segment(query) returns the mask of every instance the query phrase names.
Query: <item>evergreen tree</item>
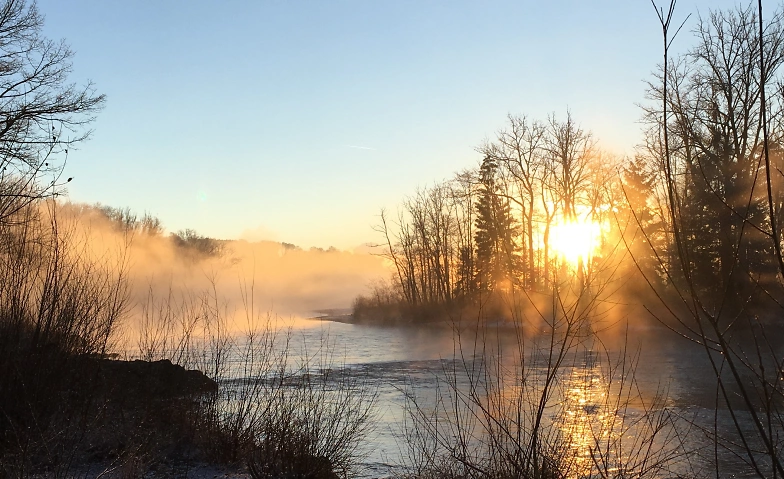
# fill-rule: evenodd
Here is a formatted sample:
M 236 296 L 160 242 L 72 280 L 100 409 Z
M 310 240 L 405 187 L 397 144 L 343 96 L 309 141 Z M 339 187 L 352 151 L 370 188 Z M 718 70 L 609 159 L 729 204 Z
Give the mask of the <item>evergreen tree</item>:
M 717 121 L 709 127 L 699 151 L 687 160 L 685 197 L 681 208 L 684 237 L 692 276 L 706 280 L 697 282 L 697 286 L 704 291 L 727 291 L 728 298 L 739 301 L 755 287 L 755 275 L 773 273 L 773 250 L 765 235 L 753 227 L 764 223 L 766 212 L 762 187 L 754 184 L 760 176 L 759 163 L 754 150 L 744 153 L 735 146 L 729 126 Z M 714 112 L 714 118 L 720 116 Z
M 477 211 L 475 239 L 476 251 L 475 271 L 476 287 L 483 291 L 493 291 L 498 284 L 507 280 L 514 283 L 519 276 L 520 264 L 519 248 L 515 241 L 518 231 L 510 210 L 509 202 L 500 195 L 496 177 L 498 166 L 497 162 L 488 156 L 483 160 L 480 170 L 480 186 L 479 195 L 476 206 Z
M 633 257 L 635 263 L 627 266 L 635 269 L 639 266 L 649 277 L 654 278 L 658 265 L 656 253 L 663 254 L 667 246 L 664 227 L 660 216 L 652 206 L 656 176 L 643 157 L 639 156 L 625 164 L 622 171 L 623 175 L 623 191 L 625 199 L 618 217 L 618 225 L 622 233 L 626 238 L 628 248 Z
M 704 302 L 717 310 L 729 311 L 727 304 L 739 311 L 759 289 L 759 280 L 773 275 L 779 269 L 770 236 L 763 149 L 763 111 L 771 122 L 771 135 L 777 137 L 782 113 L 782 89 L 770 88 L 768 102 L 763 106 L 761 85 L 779 85 L 782 79 L 781 68 L 784 63 L 784 25 L 780 11 L 766 24 L 762 42 L 757 29 L 748 27 L 759 23 L 754 7 L 749 6 L 723 12 L 714 12 L 699 21 L 696 27 L 698 44 L 661 74 L 669 87 L 651 89 L 652 97 L 667 106 L 667 124 L 662 124 L 659 108 L 649 110 L 650 117 L 655 119 L 650 132 L 651 145 L 660 145 L 664 131 L 668 133 L 666 155 L 655 147 L 653 153 L 661 159 L 662 172 L 667 177 L 668 215 L 672 256 L 670 277 L 704 296 Z

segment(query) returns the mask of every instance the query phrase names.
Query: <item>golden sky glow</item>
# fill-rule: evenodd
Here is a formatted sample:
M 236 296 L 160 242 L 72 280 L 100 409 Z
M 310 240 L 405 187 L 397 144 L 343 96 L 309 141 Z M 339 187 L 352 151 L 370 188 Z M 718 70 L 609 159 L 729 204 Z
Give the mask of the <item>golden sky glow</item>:
M 587 260 L 599 249 L 602 228 L 600 224 L 589 220 L 578 220 L 576 221 L 562 222 L 554 225 L 551 233 L 550 246 L 554 253 L 571 265 L 576 265 L 580 259 Z

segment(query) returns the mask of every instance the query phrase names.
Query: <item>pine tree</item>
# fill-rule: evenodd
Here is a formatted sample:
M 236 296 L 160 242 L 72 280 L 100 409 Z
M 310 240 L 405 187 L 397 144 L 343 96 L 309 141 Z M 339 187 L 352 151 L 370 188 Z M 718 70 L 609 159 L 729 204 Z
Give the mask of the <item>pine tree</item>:
M 516 237 L 518 233 L 518 229 L 512 216 L 508 201 L 499 194 L 496 178 L 498 165 L 495 160 L 487 157 L 483 160 L 480 170 L 480 191 L 476 206 L 477 212 L 475 240 L 476 250 L 475 273 L 477 288 L 483 291 L 491 291 L 495 289 L 497 284 L 507 280 L 513 283 L 517 280 L 521 262 Z
M 638 266 L 647 273 L 654 273 L 658 264 L 656 253 L 663 253 L 667 246 L 666 242 L 664 226 L 661 219 L 652 206 L 656 178 L 643 157 L 638 156 L 623 167 L 623 191 L 625 199 L 618 217 L 618 225 L 627 237 L 628 247 L 636 264 L 628 265 L 634 269 Z M 655 274 L 648 275 L 653 278 Z

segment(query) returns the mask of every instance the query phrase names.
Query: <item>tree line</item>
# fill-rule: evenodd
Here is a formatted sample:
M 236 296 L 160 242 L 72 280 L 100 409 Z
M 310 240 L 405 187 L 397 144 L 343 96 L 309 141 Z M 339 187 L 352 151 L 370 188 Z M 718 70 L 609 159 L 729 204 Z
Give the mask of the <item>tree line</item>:
M 386 256 L 393 266 L 394 275 L 383 296 L 412 308 L 460 305 L 515 291 L 550 293 L 565 286 L 583 288 L 598 280 L 609 281 L 611 276 L 631 287 L 646 282 L 664 289 L 692 284 L 697 292 L 722 296 L 724 303 L 737 307 L 761 296 L 779 298 L 778 263 L 770 223 L 784 223 L 784 165 L 782 111 L 784 91 L 780 67 L 784 57 L 784 33 L 780 8 L 765 21 L 761 43 L 755 7 L 714 12 L 696 22 L 693 47 L 659 68 L 647 85 L 647 100 L 642 107 L 643 141 L 631 156 L 617 157 L 603 150 L 596 138 L 569 113 L 538 119 L 511 114 L 496 135 L 475 149 L 481 158 L 479 165 L 405 198 L 395 215 L 382 210 L 379 227 Z M 767 182 L 763 146 L 768 144 L 771 178 Z M 764 83 L 770 85 L 764 111 L 761 103 Z M 574 248 L 586 250 L 570 259 L 565 249 Z M 369 306 L 372 298 L 361 298 L 357 304 Z M 627 278 L 642 271 L 643 277 L 630 282 Z M 593 241 L 587 249 L 578 242 Z M 767 129 L 767 144 L 763 140 L 763 129 Z M 683 258 L 688 267 L 677 267 Z M 669 140 L 665 156 L 664 136 Z M 591 237 L 574 236 L 578 231 Z
M 640 241 L 634 232 L 644 223 L 650 238 L 662 229 L 663 210 L 653 207 L 655 170 L 641 155 L 629 160 L 616 158 L 601 150 L 591 133 L 579 125 L 568 112 L 563 120 L 551 115 L 545 122 L 511 114 L 504 129 L 476 149 L 483 159 L 477 168 L 466 170 L 443 182 L 420 190 L 404 200 L 395 217 L 383 210 L 378 231 L 383 235 L 385 254 L 394 266 L 393 288 L 407 305 L 449 304 L 470 301 L 477 296 L 514 290 L 547 291 L 574 277 L 586 282 L 598 271 L 597 264 L 619 252 L 618 230 L 627 229 L 624 235 L 631 244 Z M 587 254 L 576 256 L 577 263 L 572 265 L 565 255 L 565 246 L 587 239 L 595 245 Z M 574 224 L 594 231 L 590 238 L 561 238 L 555 247 L 554 236 L 568 234 Z M 640 210 L 647 208 L 638 225 L 628 201 Z

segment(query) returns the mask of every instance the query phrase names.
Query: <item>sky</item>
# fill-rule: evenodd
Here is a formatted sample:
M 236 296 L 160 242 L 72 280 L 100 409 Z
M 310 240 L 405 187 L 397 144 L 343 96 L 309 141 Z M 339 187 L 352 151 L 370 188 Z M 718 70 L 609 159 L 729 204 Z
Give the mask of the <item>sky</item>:
M 504 126 L 508 113 L 544 120 L 551 114 L 563 118 L 567 111 L 611 153 L 630 156 L 641 139 L 640 104 L 645 102 L 646 85 L 661 58 L 660 28 L 650 0 L 455 1 L 405 0 L 263 1 L 168 1 L 38 0 L 38 8 L 45 17 L 44 35 L 65 40 L 75 52 L 71 79 L 79 85 L 91 80 L 108 101 L 92 126 L 92 138 L 70 153 L 65 175 L 75 179 L 67 186 L 70 201 L 105 204 L 157 215 L 169 232 L 190 228 L 203 235 L 222 239 L 275 240 L 311 247 L 350 249 L 382 240 L 374 230 L 381 209 L 394 210 L 405 196 L 478 164 L 482 157 L 474 149 Z M 679 1 L 675 18 L 691 16 L 673 48 L 683 51 L 694 42 L 689 30 L 712 8 L 732 8 L 734 1 Z

